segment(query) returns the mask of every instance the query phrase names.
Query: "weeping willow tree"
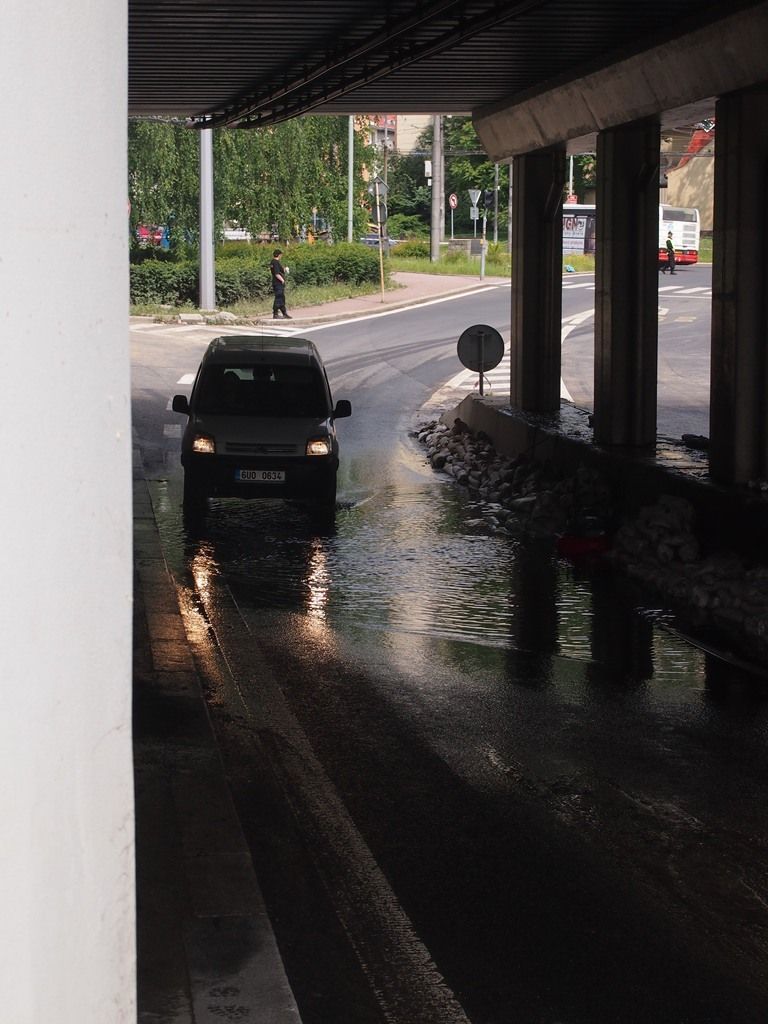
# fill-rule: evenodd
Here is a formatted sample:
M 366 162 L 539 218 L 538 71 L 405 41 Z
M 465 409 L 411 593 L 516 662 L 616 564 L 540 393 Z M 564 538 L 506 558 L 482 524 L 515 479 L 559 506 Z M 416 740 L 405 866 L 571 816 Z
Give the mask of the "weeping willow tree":
M 328 224 L 335 238 L 346 238 L 348 118 L 313 116 L 295 119 L 278 126 L 251 130 L 225 129 L 214 131 L 214 222 L 218 233 L 226 222 L 235 222 L 255 236 L 275 230 L 282 239 L 290 238 L 320 220 Z M 137 224 L 170 225 L 173 244 L 196 244 L 199 202 L 199 139 L 196 132 L 177 122 L 131 120 L 128 132 L 129 193 L 133 238 Z M 354 171 L 355 233 L 361 232 L 369 215 L 364 208 L 367 195 L 362 168 L 371 164 L 373 154 L 361 131 L 356 131 Z

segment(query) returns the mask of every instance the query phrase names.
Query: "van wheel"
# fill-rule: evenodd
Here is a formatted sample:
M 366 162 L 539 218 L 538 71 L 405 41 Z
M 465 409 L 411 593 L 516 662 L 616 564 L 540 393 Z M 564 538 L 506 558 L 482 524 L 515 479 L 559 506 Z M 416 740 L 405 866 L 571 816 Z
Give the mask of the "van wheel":
M 191 472 L 187 470 L 184 475 L 183 496 L 183 504 L 186 511 L 199 511 L 205 508 L 206 504 L 206 496 L 201 486 L 199 481 Z

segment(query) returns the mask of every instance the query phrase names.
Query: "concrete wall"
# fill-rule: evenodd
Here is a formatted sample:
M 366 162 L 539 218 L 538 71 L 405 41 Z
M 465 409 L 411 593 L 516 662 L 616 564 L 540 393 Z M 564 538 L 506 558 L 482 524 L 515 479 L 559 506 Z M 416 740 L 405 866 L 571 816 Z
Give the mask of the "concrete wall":
M 680 168 L 676 168 L 668 172 L 668 188 L 660 192 L 660 202 L 675 206 L 688 207 L 696 207 L 700 210 L 701 230 L 711 232 L 713 228 L 714 182 L 714 139 L 712 144 L 701 150 L 700 154 L 692 158 Z
M 0 161 L 0 437 L 2 441 L 3 499 L 0 505 L 3 592 L 0 622 L 0 830 L 2 1019 L 10 1024 L 114 1024 L 135 1019 L 132 753 L 131 748 L 131 525 L 129 375 L 127 330 L 126 89 L 126 4 L 76 0 L 66 4 L 7 0 L 0 7 L 0 82 L 4 119 Z

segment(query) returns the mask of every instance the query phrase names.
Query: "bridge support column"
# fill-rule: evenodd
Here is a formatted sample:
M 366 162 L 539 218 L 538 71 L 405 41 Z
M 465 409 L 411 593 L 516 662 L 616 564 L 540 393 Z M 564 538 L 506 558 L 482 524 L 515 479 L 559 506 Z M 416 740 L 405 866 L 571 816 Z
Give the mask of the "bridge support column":
M 511 361 L 510 400 L 512 405 L 524 410 L 542 412 L 557 411 L 560 403 L 560 364 L 562 291 L 562 206 L 565 177 L 565 150 L 559 148 L 518 156 L 513 161 L 513 197 L 511 254 L 512 262 Z
M 657 119 L 648 119 L 601 132 L 597 141 L 598 186 L 597 191 L 595 341 L 594 440 L 601 445 L 645 447 L 656 443 L 658 302 L 659 125 Z
M 710 426 L 710 469 L 712 477 L 724 483 L 744 483 L 752 479 L 768 479 L 768 277 L 765 253 L 768 219 L 768 84 L 752 90 L 729 94 L 719 100 L 716 107 L 717 131 L 715 178 Z

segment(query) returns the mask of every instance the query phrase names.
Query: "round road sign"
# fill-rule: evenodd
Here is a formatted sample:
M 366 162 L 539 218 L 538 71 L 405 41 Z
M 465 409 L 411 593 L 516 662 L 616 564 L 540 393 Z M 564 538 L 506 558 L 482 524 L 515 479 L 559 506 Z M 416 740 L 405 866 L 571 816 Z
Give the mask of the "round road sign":
M 459 359 L 464 366 L 471 370 L 483 373 L 494 368 L 501 362 L 504 352 L 504 342 L 499 332 L 491 326 L 481 324 L 468 327 L 460 336 L 457 346 L 457 352 Z
M 456 194 L 449 194 L 449 205 L 451 209 L 456 209 L 458 205 L 458 198 Z

